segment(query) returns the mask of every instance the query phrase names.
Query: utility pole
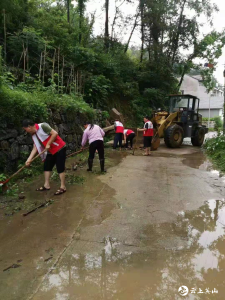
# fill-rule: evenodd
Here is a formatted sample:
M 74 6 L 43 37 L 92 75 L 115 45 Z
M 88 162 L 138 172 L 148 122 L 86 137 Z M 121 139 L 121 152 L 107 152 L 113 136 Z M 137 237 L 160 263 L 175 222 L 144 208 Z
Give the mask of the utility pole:
M 210 106 L 211 94 L 211 90 L 209 93 L 209 105 L 208 118 L 208 128 L 211 128 L 209 127 L 210 121 Z
M 224 77 L 224 98 L 223 113 L 223 135 L 225 135 L 225 65 L 224 67 L 223 75 Z

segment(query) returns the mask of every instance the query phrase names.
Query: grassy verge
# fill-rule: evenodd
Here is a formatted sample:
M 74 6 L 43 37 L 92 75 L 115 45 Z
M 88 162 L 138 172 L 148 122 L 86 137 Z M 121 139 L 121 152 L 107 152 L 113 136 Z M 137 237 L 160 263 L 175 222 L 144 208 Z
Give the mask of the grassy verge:
M 27 185 L 30 182 L 34 182 L 39 175 L 43 173 L 43 163 L 39 160 L 32 162 L 31 167 L 25 169 L 14 178 L 7 183 L 7 190 L 3 192 L 3 186 L 0 187 L 1 192 L 0 195 L 0 215 L 3 214 L 7 216 L 10 216 L 20 211 L 28 211 L 41 204 L 40 202 L 34 198 L 26 197 Z M 66 181 L 68 185 L 80 185 L 84 184 L 86 179 L 85 176 L 76 174 L 76 169 L 82 169 L 86 167 L 88 156 L 88 151 L 84 151 L 72 159 L 68 161 L 66 172 Z M 59 181 L 59 177 L 55 169 L 54 169 L 52 173 L 51 180 L 55 181 Z M 0 174 L 0 181 L 5 181 L 9 176 L 4 174 Z M 25 161 L 21 160 L 18 167 L 22 167 Z M 51 202 L 55 202 L 51 198 Z
M 224 136 L 221 134 L 217 135 L 219 136 L 209 139 L 207 139 L 204 145 L 204 148 L 207 155 L 210 158 L 213 163 L 220 171 L 225 172 L 225 136 Z
M 4 215 L 12 215 L 17 212 L 21 210 L 29 210 L 38 205 L 37 201 L 32 201 L 24 197 L 24 188 L 27 183 L 35 181 L 38 176 L 43 173 L 43 164 L 39 160 L 33 162 L 29 168 L 26 168 L 14 178 L 7 183 L 7 190 L 3 192 L 3 186 L 0 187 L 0 210 L 4 211 Z M 68 184 L 82 184 L 86 181 L 84 176 L 78 176 L 69 170 L 66 170 L 66 180 Z M 78 166 L 82 168 L 82 166 L 86 163 L 87 159 L 87 152 L 77 155 L 76 159 L 78 163 Z M 56 171 L 54 169 L 50 180 L 55 180 L 59 181 L 59 177 Z M 9 176 L 4 174 L 0 174 L 0 181 L 5 181 Z M 20 160 L 18 168 L 24 165 L 24 160 Z

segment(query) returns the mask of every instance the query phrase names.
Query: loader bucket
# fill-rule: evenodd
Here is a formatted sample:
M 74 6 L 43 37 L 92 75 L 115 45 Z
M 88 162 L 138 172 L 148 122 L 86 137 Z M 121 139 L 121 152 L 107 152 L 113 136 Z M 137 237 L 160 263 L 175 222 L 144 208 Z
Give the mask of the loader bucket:
M 151 146 L 151 150 L 153 151 L 157 150 L 160 144 L 160 138 L 158 136 L 154 136 L 152 140 Z

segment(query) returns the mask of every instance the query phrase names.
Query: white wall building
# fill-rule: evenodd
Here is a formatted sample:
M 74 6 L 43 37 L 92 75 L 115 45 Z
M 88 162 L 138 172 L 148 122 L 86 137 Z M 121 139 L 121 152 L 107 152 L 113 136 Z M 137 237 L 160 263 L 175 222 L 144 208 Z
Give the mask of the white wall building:
M 195 96 L 199 98 L 200 99 L 199 112 L 204 117 L 208 117 L 212 118 L 218 116 L 223 117 L 223 105 L 224 103 L 223 90 L 216 88 L 215 87 L 213 91 L 211 91 L 211 96 L 210 96 L 202 82 L 202 77 L 199 75 L 195 75 L 191 76 L 189 75 L 185 75 L 182 84 L 180 88 L 180 91 L 184 94 L 190 94 Z

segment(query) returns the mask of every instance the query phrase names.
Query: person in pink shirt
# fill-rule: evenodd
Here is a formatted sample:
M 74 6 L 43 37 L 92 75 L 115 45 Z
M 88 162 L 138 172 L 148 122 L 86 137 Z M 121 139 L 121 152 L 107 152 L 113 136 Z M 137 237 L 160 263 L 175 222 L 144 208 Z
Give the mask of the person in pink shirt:
M 86 122 L 84 125 L 85 130 L 83 134 L 82 141 L 81 145 L 83 149 L 88 140 L 89 142 L 89 150 L 88 167 L 87 171 L 92 171 L 93 162 L 96 150 L 98 151 L 99 158 L 100 162 L 101 172 L 106 172 L 104 168 L 104 160 L 105 162 L 104 155 L 104 147 L 103 138 L 105 135 L 105 133 L 101 127 L 90 122 Z

